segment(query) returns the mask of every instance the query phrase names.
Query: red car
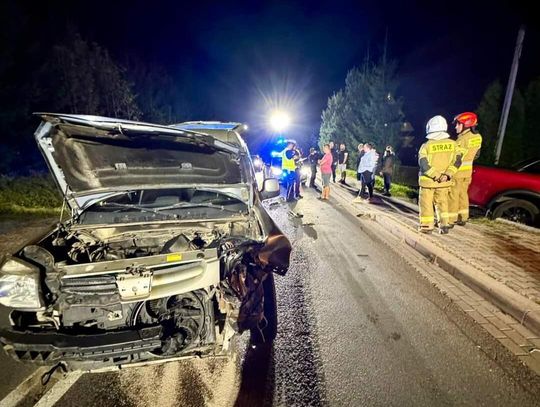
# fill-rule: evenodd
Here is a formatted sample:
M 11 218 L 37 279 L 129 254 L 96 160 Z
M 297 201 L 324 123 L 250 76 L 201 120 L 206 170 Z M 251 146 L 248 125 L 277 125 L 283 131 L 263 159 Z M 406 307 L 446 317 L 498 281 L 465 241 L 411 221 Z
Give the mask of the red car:
M 540 222 L 540 159 L 531 159 L 515 165 L 512 169 L 506 169 L 476 165 L 473 171 L 472 182 L 469 188 L 470 205 L 478 207 L 485 211 L 492 218 L 503 218 L 533 226 L 539 226 Z

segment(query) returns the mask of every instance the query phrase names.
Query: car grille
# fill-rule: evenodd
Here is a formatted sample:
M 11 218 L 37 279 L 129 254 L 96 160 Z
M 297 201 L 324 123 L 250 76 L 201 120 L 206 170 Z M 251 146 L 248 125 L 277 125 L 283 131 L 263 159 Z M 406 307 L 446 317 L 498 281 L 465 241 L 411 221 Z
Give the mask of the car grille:
M 66 294 L 89 295 L 97 294 L 104 295 L 111 295 L 118 294 L 118 288 L 116 282 L 115 276 L 106 275 L 104 276 L 73 278 L 63 278 L 61 284 L 61 291 Z

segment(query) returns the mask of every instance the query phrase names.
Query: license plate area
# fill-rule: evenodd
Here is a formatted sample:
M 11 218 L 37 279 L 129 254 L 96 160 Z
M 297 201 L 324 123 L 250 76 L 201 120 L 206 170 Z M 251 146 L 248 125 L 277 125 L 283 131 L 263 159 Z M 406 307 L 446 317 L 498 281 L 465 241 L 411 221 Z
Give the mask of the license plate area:
M 142 271 L 138 272 L 123 273 L 116 276 L 116 281 L 121 299 L 124 300 L 129 300 L 142 299 L 148 297 L 151 291 L 152 275 L 152 271 Z

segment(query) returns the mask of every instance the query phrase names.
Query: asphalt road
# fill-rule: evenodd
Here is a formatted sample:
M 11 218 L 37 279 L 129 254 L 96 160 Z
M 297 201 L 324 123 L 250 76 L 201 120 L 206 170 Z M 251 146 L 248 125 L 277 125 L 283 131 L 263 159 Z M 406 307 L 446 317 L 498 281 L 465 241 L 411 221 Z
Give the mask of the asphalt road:
M 504 355 L 496 361 L 490 360 L 482 350 L 484 340 L 486 346 L 496 346 L 494 339 L 487 338 L 459 310 L 446 306 L 441 294 L 386 246 L 366 235 L 358 226 L 357 219 L 335 204 L 316 200 L 314 191 L 306 191 L 305 198 L 296 205 L 281 204 L 270 207 L 270 213 L 293 242 L 293 255 L 291 268 L 285 277 L 276 277 L 280 325 L 278 338 L 270 348 L 248 348 L 246 337 L 239 341 L 237 358 L 229 360 L 192 360 L 109 373 L 83 375 L 61 398 L 56 406 L 195 406 L 260 405 L 435 406 L 458 405 L 483 406 L 538 406 L 538 399 L 528 391 L 527 375 L 507 368 Z M 291 216 L 290 209 L 303 214 L 302 218 Z

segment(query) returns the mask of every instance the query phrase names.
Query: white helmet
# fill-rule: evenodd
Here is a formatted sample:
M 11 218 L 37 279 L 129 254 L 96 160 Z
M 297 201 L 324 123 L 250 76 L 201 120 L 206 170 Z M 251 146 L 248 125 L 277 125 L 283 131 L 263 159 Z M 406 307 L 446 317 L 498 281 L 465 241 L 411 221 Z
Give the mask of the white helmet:
M 426 134 L 428 134 L 436 132 L 446 132 L 448 127 L 447 122 L 443 116 L 438 115 L 433 117 L 432 117 L 428 122 L 426 126 Z

